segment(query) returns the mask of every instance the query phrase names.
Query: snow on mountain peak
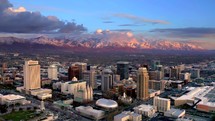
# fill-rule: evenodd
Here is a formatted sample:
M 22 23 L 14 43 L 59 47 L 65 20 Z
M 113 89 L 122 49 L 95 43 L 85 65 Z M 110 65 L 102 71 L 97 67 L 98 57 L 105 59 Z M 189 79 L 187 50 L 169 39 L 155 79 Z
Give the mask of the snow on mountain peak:
M 22 43 L 29 42 L 27 43 L 36 44 L 47 45 L 59 47 L 75 47 L 94 48 L 101 48 L 110 47 L 119 48 L 124 47 L 128 48 L 145 49 L 150 49 L 171 50 L 203 50 L 203 48 L 192 42 L 186 41 L 175 41 L 165 40 L 145 39 L 146 38 L 139 39 L 135 38 L 132 33 L 126 32 L 118 34 L 118 33 L 111 32 L 107 33 L 103 33 L 103 31 L 97 31 L 101 33 L 100 34 L 88 35 L 79 36 L 65 39 L 66 38 L 51 38 L 43 36 L 35 38 L 29 39 L 23 39 L 11 37 L 4 37 L 0 38 L 0 44 L 7 43 L 7 44 L 11 44 L 15 42 Z

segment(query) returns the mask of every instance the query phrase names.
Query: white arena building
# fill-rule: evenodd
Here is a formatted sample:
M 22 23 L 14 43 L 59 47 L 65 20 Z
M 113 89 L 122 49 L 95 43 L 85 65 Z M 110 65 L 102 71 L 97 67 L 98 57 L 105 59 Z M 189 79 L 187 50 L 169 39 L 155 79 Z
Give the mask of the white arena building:
M 102 99 L 97 100 L 96 103 L 97 106 L 105 108 L 112 108 L 110 109 L 117 108 L 118 107 L 118 103 L 117 102 L 113 100 L 107 99 L 102 98 Z

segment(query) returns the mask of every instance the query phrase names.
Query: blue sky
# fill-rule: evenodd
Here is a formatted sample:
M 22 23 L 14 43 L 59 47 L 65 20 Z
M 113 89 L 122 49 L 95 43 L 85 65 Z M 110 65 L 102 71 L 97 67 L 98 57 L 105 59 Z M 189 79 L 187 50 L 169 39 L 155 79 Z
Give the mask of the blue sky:
M 200 41 L 204 48 L 215 49 L 215 6 L 215 0 L 0 0 L 0 36 L 13 33 L 22 33 L 23 37 L 26 34 L 44 34 L 56 32 L 58 33 L 78 33 L 82 32 L 93 33 L 98 29 L 115 31 L 119 32 L 130 31 L 137 35 L 141 34 L 145 36 L 160 39 L 180 40 L 187 41 Z M 25 9 L 20 9 L 19 7 L 23 7 Z
M 215 27 L 215 14 L 214 16 L 215 7 L 214 9 L 215 1 L 213 0 L 164 0 L 134 0 L 116 0 L 56 0 L 11 0 L 10 2 L 16 7 L 24 6 L 28 11 L 40 11 L 44 16 L 52 15 L 56 16 L 61 19 L 67 21 L 71 21 L 73 20 L 79 24 L 83 24 L 88 30 L 90 32 L 94 31 L 99 28 L 104 29 L 129 29 L 140 32 L 147 31 L 152 29 L 161 28 L 175 28 L 198 27 Z M 113 14 L 127 14 L 140 17 L 151 20 L 160 20 L 169 22 L 169 24 L 160 24 L 142 23 L 137 26 L 118 26 L 124 24 L 134 24 L 134 21 L 124 18 L 114 17 Z M 114 23 L 102 23 L 106 21 L 112 22 Z

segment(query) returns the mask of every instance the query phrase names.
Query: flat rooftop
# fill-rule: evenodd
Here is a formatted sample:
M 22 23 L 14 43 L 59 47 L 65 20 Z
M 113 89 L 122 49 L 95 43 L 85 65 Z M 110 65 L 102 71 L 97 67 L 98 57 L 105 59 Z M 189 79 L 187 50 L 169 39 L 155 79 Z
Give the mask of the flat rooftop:
M 25 97 L 19 95 L 10 94 L 2 96 L 4 99 L 11 101 L 23 99 L 25 99 Z
M 166 113 L 176 116 L 180 116 L 184 111 L 185 113 L 185 110 L 183 110 L 171 108 L 171 109 L 165 112 Z
M 144 111 L 148 111 L 147 112 L 155 108 L 151 105 L 147 105 L 141 104 L 143 105 L 140 105 L 136 107 L 132 108 L 135 110 L 136 109 Z
M 208 106 L 215 107 L 215 87 L 213 86 L 203 86 L 205 87 L 200 87 L 190 88 L 193 89 L 189 92 L 185 94 L 180 97 L 176 98 L 176 100 L 199 100 L 197 99 L 202 100 L 196 105 L 200 104 Z
M 121 61 L 117 62 L 117 64 L 129 64 L 129 62 L 124 61 Z

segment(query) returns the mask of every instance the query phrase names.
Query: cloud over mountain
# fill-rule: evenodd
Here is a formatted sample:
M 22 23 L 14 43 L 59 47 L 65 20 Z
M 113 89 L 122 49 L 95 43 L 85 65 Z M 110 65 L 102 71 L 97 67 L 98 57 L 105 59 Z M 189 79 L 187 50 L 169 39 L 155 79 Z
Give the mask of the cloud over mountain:
M 82 25 L 77 25 L 76 23 L 72 22 L 65 22 L 61 20 L 54 16 L 45 16 L 43 15 L 39 12 L 35 12 L 25 11 L 27 10 L 23 7 L 19 7 L 18 9 L 14 9 L 12 4 L 7 0 L 0 0 L 0 32 L 13 33 L 35 33 L 54 32 L 60 32 L 64 33 L 77 32 L 81 32 L 86 31 L 86 28 Z
M 130 20 L 135 23 L 140 23 L 138 24 L 142 23 L 146 23 L 157 24 L 169 24 L 169 22 L 162 20 L 158 20 L 148 19 L 143 17 L 137 16 L 130 14 L 119 13 L 117 14 L 112 15 L 115 17 L 122 18 Z
M 193 37 L 191 38 L 197 37 L 201 37 L 214 36 L 215 38 L 215 28 L 195 28 L 189 27 L 191 28 L 173 28 L 159 29 L 155 29 L 150 32 L 154 32 L 156 33 L 168 35 L 174 37 Z

